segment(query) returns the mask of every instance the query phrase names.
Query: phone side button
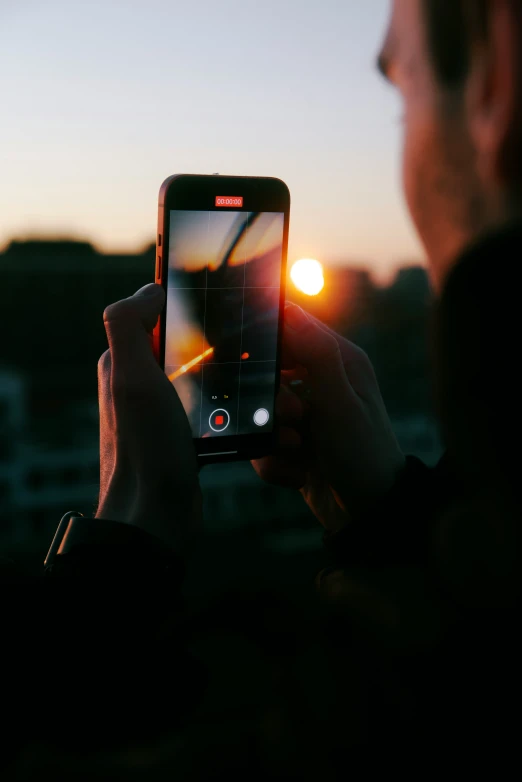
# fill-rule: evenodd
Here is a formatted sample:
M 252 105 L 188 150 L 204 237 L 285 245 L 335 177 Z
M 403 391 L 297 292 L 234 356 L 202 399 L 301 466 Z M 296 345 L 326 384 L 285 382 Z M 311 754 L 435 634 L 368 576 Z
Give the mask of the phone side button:
M 162 258 L 159 254 L 157 258 L 156 275 L 156 281 L 161 284 L 162 278 Z

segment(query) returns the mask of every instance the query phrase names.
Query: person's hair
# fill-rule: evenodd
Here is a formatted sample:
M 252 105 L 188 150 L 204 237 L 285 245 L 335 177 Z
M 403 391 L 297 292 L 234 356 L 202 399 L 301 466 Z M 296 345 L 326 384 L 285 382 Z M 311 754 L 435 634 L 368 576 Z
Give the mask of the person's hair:
M 457 87 L 463 82 L 468 72 L 472 48 L 474 43 L 487 37 L 489 16 L 489 0 L 422 0 L 423 10 L 425 17 L 429 51 L 438 80 L 448 88 Z

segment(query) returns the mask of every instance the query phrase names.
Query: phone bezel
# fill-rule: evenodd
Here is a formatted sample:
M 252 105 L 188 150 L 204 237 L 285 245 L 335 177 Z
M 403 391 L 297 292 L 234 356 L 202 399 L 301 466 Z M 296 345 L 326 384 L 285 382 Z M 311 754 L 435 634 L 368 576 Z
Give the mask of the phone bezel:
M 276 359 L 276 385 L 274 391 L 274 400 L 279 387 L 284 309 L 286 286 L 290 203 L 290 194 L 285 182 L 276 178 L 177 174 L 166 179 L 160 190 L 159 198 L 156 264 L 156 282 L 162 285 L 167 293 L 169 245 L 169 213 L 173 209 L 212 211 L 268 211 L 284 213 L 283 249 Z M 275 420 L 273 431 L 268 433 L 232 435 L 208 438 L 194 438 L 193 442 L 202 463 L 228 462 L 260 458 L 273 452 L 277 436 L 277 428 Z M 154 332 L 154 349 L 157 360 L 164 371 L 166 316 L 165 306 Z M 243 208 L 233 207 L 215 207 L 215 196 L 243 196 Z

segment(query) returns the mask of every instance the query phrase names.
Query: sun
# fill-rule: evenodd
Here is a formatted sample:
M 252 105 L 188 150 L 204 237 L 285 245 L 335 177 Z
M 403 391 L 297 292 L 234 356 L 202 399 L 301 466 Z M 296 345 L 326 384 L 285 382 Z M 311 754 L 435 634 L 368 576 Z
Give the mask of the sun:
M 312 259 L 302 259 L 295 262 L 291 269 L 290 276 L 295 286 L 304 293 L 310 296 L 318 295 L 323 289 L 325 284 L 322 265 L 316 260 Z

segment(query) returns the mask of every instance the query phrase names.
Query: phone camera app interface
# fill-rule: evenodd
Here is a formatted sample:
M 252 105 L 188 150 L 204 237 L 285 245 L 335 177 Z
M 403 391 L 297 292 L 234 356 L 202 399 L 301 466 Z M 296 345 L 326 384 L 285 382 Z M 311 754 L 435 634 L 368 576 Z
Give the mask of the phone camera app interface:
M 189 418 L 194 437 L 201 438 L 268 432 L 273 428 L 277 343 L 284 227 L 284 214 L 271 212 L 205 211 L 172 210 L 170 216 L 169 259 L 165 354 L 165 371 L 178 393 Z

